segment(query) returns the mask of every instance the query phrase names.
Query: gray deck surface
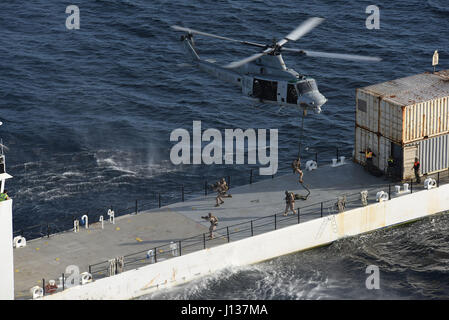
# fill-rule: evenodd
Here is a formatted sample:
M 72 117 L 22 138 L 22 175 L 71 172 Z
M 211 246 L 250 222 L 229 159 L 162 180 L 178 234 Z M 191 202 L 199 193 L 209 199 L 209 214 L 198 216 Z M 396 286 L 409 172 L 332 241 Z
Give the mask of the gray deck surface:
M 232 198 L 224 198 L 225 203 L 219 207 L 215 207 L 215 194 L 200 196 L 195 199 L 170 205 L 157 209 L 141 212 L 137 215 L 128 215 L 116 218 L 115 226 L 106 221 L 103 231 L 99 223 L 91 224 L 87 231 L 82 225 L 79 233 L 67 232 L 29 241 L 25 248 L 14 249 L 15 293 L 17 299 L 30 297 L 29 289 L 36 285 L 42 286 L 42 279 L 58 279 L 68 265 L 78 265 L 81 273 L 88 270 L 88 265 L 112 258 L 150 249 L 160 245 L 208 232 L 209 223 L 200 218 L 210 212 L 218 217 L 220 228 L 279 213 L 281 219 L 285 208 L 284 191 L 287 190 L 302 194 L 307 193 L 299 184 L 297 175 L 290 174 L 231 189 Z M 372 188 L 387 184 L 385 180 L 368 175 L 361 167 L 351 162 L 338 167 L 322 166 L 311 172 L 304 171 L 304 180 L 312 192 L 306 201 L 296 200 L 296 207 L 301 207 L 327 200 L 335 200 L 339 196 L 358 192 L 368 187 Z M 301 210 L 301 221 L 319 217 L 319 215 L 302 216 L 307 210 L 316 212 L 319 207 Z M 259 228 L 257 233 L 273 230 L 272 224 Z M 248 236 L 248 232 L 232 236 L 232 241 Z M 226 239 L 216 239 L 209 246 L 224 243 Z M 184 254 L 190 251 L 186 248 L 181 252 Z M 148 264 L 148 261 L 140 260 L 141 264 Z M 202 249 L 192 246 L 191 250 Z M 281 221 L 278 228 L 283 226 Z

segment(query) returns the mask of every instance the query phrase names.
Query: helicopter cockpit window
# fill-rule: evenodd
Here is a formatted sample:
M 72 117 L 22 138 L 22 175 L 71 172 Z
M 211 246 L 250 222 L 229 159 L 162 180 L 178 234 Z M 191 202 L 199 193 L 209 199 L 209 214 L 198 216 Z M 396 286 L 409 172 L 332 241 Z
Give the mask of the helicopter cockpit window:
M 297 83 L 297 87 L 300 94 L 305 94 L 312 91 L 318 90 L 315 80 L 305 80 L 307 81 L 302 81 Z

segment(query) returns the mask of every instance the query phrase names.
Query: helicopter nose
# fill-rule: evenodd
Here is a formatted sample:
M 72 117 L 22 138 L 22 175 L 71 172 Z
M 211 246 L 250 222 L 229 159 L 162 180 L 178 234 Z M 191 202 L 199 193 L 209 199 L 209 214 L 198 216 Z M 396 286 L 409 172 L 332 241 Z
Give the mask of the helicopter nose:
M 315 113 L 318 114 L 321 112 L 321 106 L 325 104 L 327 101 L 327 100 L 322 94 L 318 92 L 314 92 L 311 98 L 312 102 L 311 101 L 311 106 Z
M 314 112 L 319 113 L 321 112 L 321 106 L 325 104 L 328 100 L 322 95 L 320 94 L 321 97 L 317 100 L 315 108 L 316 111 Z

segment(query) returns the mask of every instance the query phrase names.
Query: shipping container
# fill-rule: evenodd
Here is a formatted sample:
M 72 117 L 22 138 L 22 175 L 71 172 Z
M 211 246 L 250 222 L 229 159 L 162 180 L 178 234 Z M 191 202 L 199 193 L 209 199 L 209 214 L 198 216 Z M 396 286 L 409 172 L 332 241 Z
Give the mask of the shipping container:
M 392 142 L 387 139 L 372 132 L 358 127 L 356 127 L 355 141 L 354 160 L 361 164 L 365 164 L 365 156 L 364 152 L 369 147 L 374 154 L 373 160 L 373 164 L 382 171 L 386 171 L 387 160 L 391 153 L 392 148 Z M 401 156 L 398 152 L 398 161 Z M 399 144 L 398 146 L 399 150 L 400 148 Z
M 425 139 L 405 145 L 404 150 L 408 149 L 407 160 L 404 153 L 404 165 L 405 169 L 410 171 L 404 179 L 411 178 L 413 174 L 412 168 L 415 156 L 420 160 L 420 174 L 429 174 L 448 169 L 449 167 L 449 134 L 445 134 L 433 138 Z
M 360 127 L 401 145 L 444 134 L 449 133 L 449 70 L 432 73 L 425 73 L 382 83 L 362 88 L 356 90 L 356 127 Z
M 430 174 L 449 169 L 449 134 L 445 134 L 431 138 L 413 142 L 402 146 L 397 143 L 377 134 L 356 126 L 354 157 L 355 162 L 365 165 L 365 159 L 364 152 L 368 147 L 375 155 L 373 158 L 373 164 L 382 171 L 386 172 L 388 164 L 387 160 L 391 155 L 396 165 L 395 170 L 395 176 L 403 180 L 414 179 L 413 165 L 416 157 L 420 162 L 420 175 Z

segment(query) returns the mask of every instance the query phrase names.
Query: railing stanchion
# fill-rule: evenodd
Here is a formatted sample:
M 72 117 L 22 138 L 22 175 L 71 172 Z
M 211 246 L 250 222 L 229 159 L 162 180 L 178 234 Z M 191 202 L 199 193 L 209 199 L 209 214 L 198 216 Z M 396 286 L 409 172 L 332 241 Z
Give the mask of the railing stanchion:
M 157 262 L 157 247 L 155 247 L 154 250 L 154 260 L 156 264 Z
M 181 239 L 179 242 L 179 256 L 183 255 L 182 254 L 182 250 L 181 252 L 182 249 L 181 244 Z
M 253 236 L 254 235 L 253 230 L 253 221 L 252 220 L 250 221 L 251 227 L 251 236 Z
M 203 235 L 203 248 L 206 249 L 206 237 L 204 232 Z
M 45 287 L 45 279 L 42 279 L 42 284 L 43 294 L 45 297 L 46 292 Z
M 274 222 L 275 230 L 277 230 L 277 218 L 275 213 L 274 215 Z
M 138 212 L 138 201 L 136 198 L 135 203 L 135 213 L 137 216 Z
M 323 203 L 322 201 L 320 205 L 321 207 L 321 217 L 323 217 Z
M 438 172 L 437 175 L 437 187 L 439 187 L 440 179 L 440 172 Z
M 300 222 L 300 208 L 297 208 L 298 221 L 298 225 Z
M 388 188 L 388 200 L 391 200 L 391 186 L 389 183 Z
M 64 292 L 65 288 L 65 276 L 63 272 L 62 274 L 62 289 Z M 89 266 L 89 271 L 90 269 L 90 264 Z M 90 270 L 89 273 L 91 273 Z
M 227 227 L 227 238 L 229 244 L 230 241 L 230 236 L 229 232 L 229 228 L 227 225 L 226 229 Z
M 159 208 L 161 208 L 161 195 L 159 192 L 158 201 Z
M 91 267 L 91 265 L 89 265 L 88 267 L 88 271 L 91 275 L 92 274 Z

